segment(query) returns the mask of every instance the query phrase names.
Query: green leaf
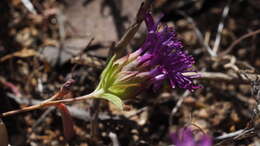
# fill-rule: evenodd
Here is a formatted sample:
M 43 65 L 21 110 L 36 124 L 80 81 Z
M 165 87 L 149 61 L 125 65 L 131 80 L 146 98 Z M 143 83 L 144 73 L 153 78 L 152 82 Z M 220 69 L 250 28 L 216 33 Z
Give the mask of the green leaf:
M 122 110 L 123 110 L 123 103 L 121 99 L 117 96 L 109 93 L 106 93 L 102 94 L 103 95 L 96 97 L 98 98 L 105 99 L 109 101 L 115 105 L 117 107 Z

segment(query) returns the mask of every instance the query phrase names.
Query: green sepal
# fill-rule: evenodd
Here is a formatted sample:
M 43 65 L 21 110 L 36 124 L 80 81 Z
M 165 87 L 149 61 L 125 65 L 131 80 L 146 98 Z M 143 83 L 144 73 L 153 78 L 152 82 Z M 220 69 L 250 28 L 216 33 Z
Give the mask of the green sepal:
M 114 82 L 116 77 L 115 76 L 118 71 L 118 65 L 114 63 L 115 61 L 115 56 L 113 56 L 110 60 L 106 67 L 102 73 L 100 78 L 100 82 L 97 88 L 97 90 L 102 89 L 106 91 L 108 87 L 109 88 Z
M 137 87 L 140 85 L 136 83 L 128 83 L 126 84 L 119 84 L 113 85 L 113 86 L 109 88 L 109 92 L 114 94 L 114 95 L 118 96 L 122 98 L 126 98 L 128 95 L 129 88 L 130 89 L 133 87 Z
M 108 93 L 104 93 L 104 94 L 99 95 L 101 96 L 95 97 L 98 98 L 105 99 L 109 101 L 115 105 L 115 106 L 121 110 L 123 110 L 123 103 L 121 99 L 117 96 L 113 94 Z
M 108 63 L 106 67 L 103 71 L 100 77 L 100 81 L 95 91 L 97 94 L 96 98 L 100 98 L 105 99 L 113 103 L 117 107 L 122 110 L 123 108 L 123 103 L 121 99 L 126 98 L 132 93 L 130 92 L 134 92 L 133 88 L 138 87 L 139 83 L 131 79 L 135 77 L 136 76 L 136 72 L 131 72 L 123 71 L 125 66 L 129 63 L 128 60 L 129 56 L 125 57 L 120 60 L 115 60 L 117 56 L 113 56 Z

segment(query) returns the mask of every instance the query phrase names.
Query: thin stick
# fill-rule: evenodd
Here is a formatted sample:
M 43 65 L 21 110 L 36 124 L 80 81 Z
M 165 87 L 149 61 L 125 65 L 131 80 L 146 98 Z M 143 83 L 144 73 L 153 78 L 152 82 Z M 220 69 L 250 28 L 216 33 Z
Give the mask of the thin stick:
M 74 73 L 79 64 L 80 63 L 77 63 L 72 67 L 71 71 L 72 75 L 72 79 L 74 77 Z M 94 40 L 94 39 L 92 36 L 86 47 L 84 48 L 89 48 Z M 80 51 L 79 57 L 78 61 L 79 59 L 79 62 L 82 60 L 82 56 L 84 53 L 84 51 L 82 51 L 81 53 Z M 73 60 L 70 61 L 73 62 Z M 75 60 L 75 62 L 76 62 L 76 61 Z
M 260 29 L 258 29 L 252 32 L 250 32 L 242 36 L 231 44 L 227 49 L 220 54 L 220 56 L 223 56 L 227 54 L 232 51 L 233 48 L 243 40 L 249 37 L 254 36 L 260 33 Z
M 21 0 L 21 1 L 23 4 L 32 14 L 37 15 L 37 13 L 33 5 L 30 0 Z
M 199 74 L 200 76 L 199 80 L 216 80 L 230 82 L 236 83 L 240 83 L 251 84 L 251 82 L 257 80 L 255 79 L 260 78 L 260 74 L 244 73 L 239 74 L 239 75 L 236 73 L 230 73 L 214 72 L 199 72 L 195 73 L 191 72 L 190 73 L 186 73 L 183 75 L 191 76 L 189 75 Z
M 109 134 L 110 140 L 111 138 L 112 144 L 114 146 L 120 146 L 118 138 L 116 134 L 112 132 L 110 132 Z
M 178 101 L 175 106 L 172 110 L 170 115 L 169 118 L 169 125 L 172 125 L 173 121 L 173 117 L 176 113 L 182 104 L 184 100 L 190 93 L 188 90 L 186 90 L 181 97 L 178 98 Z
M 221 40 L 221 36 L 222 30 L 223 32 L 225 18 L 227 17 L 228 13 L 229 13 L 231 0 L 229 0 L 226 6 L 224 7 L 220 23 L 219 22 L 217 34 L 214 44 L 213 49 L 213 53 L 214 51 L 217 55 L 217 53 Z
M 253 134 L 255 129 L 253 128 L 249 129 L 243 129 L 233 132 L 225 134 L 222 135 L 215 138 L 214 139 L 217 143 L 218 141 L 220 142 L 215 144 L 217 145 L 221 145 L 226 142 L 230 140 L 232 140 L 232 141 L 237 139 L 239 137 L 249 134 Z
M 39 117 L 41 118 L 37 118 L 39 119 L 33 124 L 32 129 L 34 130 L 37 126 L 41 124 L 44 119 L 56 108 L 54 107 L 50 107 Z
M 116 53 L 117 57 L 122 57 L 124 55 L 123 52 L 123 51 L 132 39 L 138 30 L 144 18 L 145 11 L 146 13 L 151 7 L 153 0 L 145 0 L 140 7 L 136 17 L 136 21 L 130 26 L 126 32 L 118 42 L 116 43 L 114 49 L 113 47 L 111 52 L 110 50 L 110 55 L 111 57 L 111 53 Z

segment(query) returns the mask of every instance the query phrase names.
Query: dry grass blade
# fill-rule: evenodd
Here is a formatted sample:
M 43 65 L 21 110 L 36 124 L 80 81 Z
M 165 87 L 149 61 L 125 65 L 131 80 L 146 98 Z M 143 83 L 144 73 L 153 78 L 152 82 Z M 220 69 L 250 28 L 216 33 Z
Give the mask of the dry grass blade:
M 216 37 L 213 48 L 213 50 L 217 55 L 218 50 L 221 40 L 221 36 L 222 30 L 223 32 L 225 18 L 227 17 L 228 13 L 229 13 L 231 0 L 229 0 L 227 5 L 224 7 L 221 20 L 218 26 L 217 36 Z

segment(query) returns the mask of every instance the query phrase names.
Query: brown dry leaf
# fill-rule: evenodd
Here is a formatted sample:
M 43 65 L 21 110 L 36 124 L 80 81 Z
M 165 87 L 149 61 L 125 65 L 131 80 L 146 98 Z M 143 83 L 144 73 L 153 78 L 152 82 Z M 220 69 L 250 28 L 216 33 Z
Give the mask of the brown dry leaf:
M 92 44 L 99 44 L 101 43 L 107 45 L 105 46 L 110 46 L 111 42 L 116 41 L 122 36 L 126 29 L 131 23 L 135 21 L 135 16 L 142 1 L 138 0 L 128 1 L 121 1 L 111 0 L 105 1 L 101 0 L 89 1 L 88 2 L 81 0 L 77 0 L 75 1 L 67 1 L 68 5 L 64 10 L 65 16 L 69 25 L 66 26 L 66 34 L 73 37 L 76 36 L 93 36 L 95 40 Z
M 0 59 L 0 62 L 3 62 L 14 57 L 18 57 L 25 58 L 35 56 L 39 55 L 38 54 L 35 50 L 29 49 L 22 49 L 22 50 L 15 52 L 11 54 L 9 54 L 5 56 Z
M 63 130 L 64 136 L 66 140 L 69 140 L 75 136 L 75 132 L 73 128 L 74 122 L 73 124 L 73 120 L 65 104 L 60 104 L 56 105 L 56 106 L 61 114 L 63 126 Z
M 59 25 L 63 26 L 63 24 L 65 28 L 64 33 L 64 40 L 61 45 L 54 45 L 56 44 L 50 46 L 45 43 L 46 47 L 43 47 L 42 52 L 43 57 L 52 65 L 58 64 L 62 64 L 70 59 L 84 50 L 91 39 L 94 38 L 92 45 L 97 45 L 97 49 L 90 50 L 89 53 L 92 55 L 100 57 L 108 57 L 108 48 L 112 42 L 117 41 L 120 36 L 124 33 L 127 27 L 130 26 L 131 22 L 135 21 L 135 16 L 142 1 L 135 0 L 135 2 L 125 1 L 121 1 L 121 2 L 113 0 L 105 1 L 101 0 L 91 1 L 87 2 L 82 0 L 77 0 L 75 1 L 67 1 L 68 6 L 64 8 L 64 12 L 57 16 L 59 18 L 65 17 L 65 22 L 61 21 Z
M 7 146 L 8 144 L 8 136 L 5 124 L 3 123 L 1 119 L 0 120 L 0 145 L 3 146 Z
M 125 27 L 124 24 L 128 22 L 128 26 L 130 24 L 128 20 L 134 21 L 134 18 L 138 9 L 140 5 L 141 1 L 136 0 L 132 1 L 124 1 L 120 2 L 112 0 L 105 3 L 103 0 L 99 0 L 91 1 L 86 4 L 81 0 L 74 1 L 68 1 L 68 6 L 65 10 L 65 15 L 68 19 L 69 24 L 71 24 L 73 28 L 75 28 L 77 33 L 83 35 L 90 34 L 95 37 L 95 40 L 103 42 L 109 42 L 114 41 L 118 39 L 116 27 L 117 23 L 115 19 L 121 19 L 119 18 L 114 18 L 118 15 L 118 17 L 122 17 L 123 21 L 119 23 Z M 116 10 L 121 14 L 114 14 L 115 10 L 113 9 L 118 9 Z

